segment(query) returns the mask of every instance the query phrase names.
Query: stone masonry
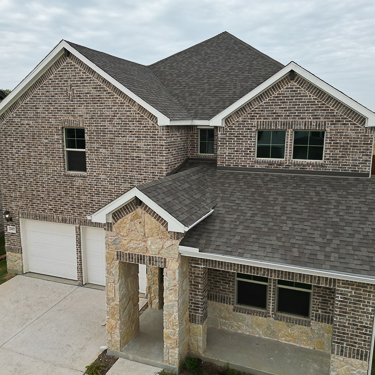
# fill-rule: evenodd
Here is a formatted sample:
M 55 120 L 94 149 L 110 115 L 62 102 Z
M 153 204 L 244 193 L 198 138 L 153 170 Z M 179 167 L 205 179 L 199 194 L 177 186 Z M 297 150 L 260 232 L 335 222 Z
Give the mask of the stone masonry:
M 181 239 L 175 239 L 176 234 L 167 232 L 166 222 L 155 214 L 146 206 L 137 207 L 133 204 L 131 209 L 122 211 L 125 216 L 113 214 L 116 221 L 113 223 L 112 230 L 106 233 L 107 272 L 113 268 L 117 269 L 118 264 L 128 264 L 136 267 L 138 262 L 154 268 L 163 268 L 164 280 L 163 308 L 164 330 L 164 363 L 178 367 L 188 352 L 189 327 L 188 320 L 188 266 L 187 259 L 178 254 L 178 245 Z M 124 290 L 124 306 L 130 303 L 132 296 L 122 285 L 127 283 L 127 279 L 119 273 L 107 273 L 107 283 L 114 284 L 107 288 L 107 299 L 108 347 L 113 350 L 120 351 L 127 344 L 127 340 L 116 341 L 118 337 L 125 337 L 122 331 L 130 328 L 125 321 L 126 315 L 109 314 L 114 305 L 117 312 L 117 305 L 122 298 L 112 299 L 112 289 Z M 130 330 L 132 334 L 126 337 L 130 339 L 136 333 L 137 327 L 131 319 Z M 119 331 L 113 332 L 109 331 L 110 327 L 115 327 Z M 134 280 L 137 275 L 132 270 Z

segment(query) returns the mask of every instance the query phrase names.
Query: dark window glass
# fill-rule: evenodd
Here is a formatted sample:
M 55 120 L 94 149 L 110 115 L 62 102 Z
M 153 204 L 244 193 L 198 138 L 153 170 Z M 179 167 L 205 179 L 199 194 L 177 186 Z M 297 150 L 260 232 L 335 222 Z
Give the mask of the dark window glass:
M 285 152 L 285 131 L 257 131 L 257 158 L 271 158 L 280 159 L 284 158 Z
M 67 151 L 67 170 L 70 171 L 76 171 L 85 172 L 86 170 L 86 155 L 85 151 Z
M 278 287 L 278 298 L 277 311 L 283 313 L 291 314 L 300 316 L 308 318 L 310 313 L 310 302 L 311 292 L 308 292 L 280 287 Z
M 310 284 L 301 283 L 297 282 L 282 280 L 278 280 L 278 285 L 280 285 L 294 287 L 303 289 L 312 290 L 312 285 Z
M 294 136 L 293 159 L 312 160 L 323 160 L 324 139 L 325 133 L 318 131 L 295 131 Z
M 262 284 L 245 281 L 237 280 L 237 303 L 240 305 L 244 305 L 257 308 L 263 309 L 267 309 L 267 284 Z
M 199 153 L 202 154 L 214 154 L 214 129 L 199 129 Z
M 65 131 L 66 163 L 67 169 L 69 171 L 73 171 L 86 172 L 86 161 L 85 142 L 85 130 L 82 128 L 66 128 Z

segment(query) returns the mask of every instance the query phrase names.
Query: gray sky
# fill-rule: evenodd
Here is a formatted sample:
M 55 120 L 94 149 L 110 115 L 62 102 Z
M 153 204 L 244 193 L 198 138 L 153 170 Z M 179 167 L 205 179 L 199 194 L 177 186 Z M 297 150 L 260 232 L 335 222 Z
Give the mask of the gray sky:
M 223 31 L 227 31 L 284 64 L 294 61 L 317 76 L 375 112 L 375 0 L 367 0 L 182 0 L 100 0 L 67 0 L 63 1 L 45 0 L 0 0 L 0 53 L 1 59 L 0 88 L 12 89 L 63 39 L 146 65 L 152 63 L 218 34 Z

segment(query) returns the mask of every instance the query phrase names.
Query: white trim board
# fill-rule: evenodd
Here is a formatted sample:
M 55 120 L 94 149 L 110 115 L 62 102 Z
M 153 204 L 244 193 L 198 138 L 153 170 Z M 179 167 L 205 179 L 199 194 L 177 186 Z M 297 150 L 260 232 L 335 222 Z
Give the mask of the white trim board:
M 108 81 L 151 113 L 157 117 L 158 121 L 158 125 L 170 125 L 170 119 L 157 110 L 124 86 L 85 57 L 65 41 L 63 39 L 42 61 L 0 104 L 0 114 L 4 112 L 14 101 L 18 99 L 20 95 L 30 87 L 57 59 L 63 55 L 64 49 L 68 51 Z
M 366 118 L 366 127 L 375 127 L 375 113 L 344 94 L 292 61 L 282 69 L 253 90 L 212 118 L 209 122 L 211 126 L 224 126 L 225 119 L 257 96 L 286 76 L 292 70 L 308 81 L 336 99 L 360 114 Z
M 344 273 L 342 272 L 328 271 L 304 267 L 276 263 L 243 258 L 237 257 L 227 256 L 210 253 L 199 252 L 199 249 L 185 246 L 179 246 L 179 253 L 183 256 L 198 258 L 245 265 L 278 270 L 282 271 L 298 273 L 331 278 L 343 280 L 352 281 L 370 284 L 375 284 L 375 277 L 368 277 L 360 275 Z

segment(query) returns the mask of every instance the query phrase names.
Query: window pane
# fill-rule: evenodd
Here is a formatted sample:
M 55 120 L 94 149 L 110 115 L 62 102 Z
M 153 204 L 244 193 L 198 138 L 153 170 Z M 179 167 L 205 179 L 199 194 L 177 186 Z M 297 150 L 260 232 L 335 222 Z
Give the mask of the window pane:
M 282 280 L 278 280 L 278 285 L 282 285 L 294 287 L 294 282 L 290 281 Z
M 308 145 L 308 138 L 309 132 L 307 131 L 295 131 L 294 134 L 294 145 Z
M 310 137 L 309 144 L 312 145 L 318 145 L 323 146 L 324 142 L 324 132 L 310 132 Z
M 309 147 L 308 158 L 310 160 L 322 160 L 323 158 L 323 147 L 321 146 L 311 146 Z
M 307 156 L 308 146 L 294 146 L 293 153 L 293 159 L 307 159 Z
M 208 144 L 207 142 L 207 153 L 210 154 L 214 154 L 214 144 L 213 142 L 209 142 Z
M 207 143 L 205 142 L 200 142 L 200 153 L 203 154 L 207 154 Z
M 268 283 L 268 278 L 259 276 L 253 276 L 253 280 L 256 281 L 264 282 Z
M 85 172 L 86 170 L 86 158 L 85 154 L 87 154 L 83 151 L 67 151 L 67 170 L 70 171 L 80 171 Z
M 286 313 L 290 314 L 297 315 L 304 317 L 309 317 L 310 309 L 310 298 L 311 294 L 310 292 L 306 292 L 278 287 L 278 302 L 277 311 L 282 313 Z
M 266 309 L 267 305 L 267 285 L 263 284 L 252 283 L 250 282 L 237 280 L 237 303 L 243 305 L 264 309 Z
M 85 149 L 85 140 L 83 139 L 77 139 L 77 148 L 80 149 Z
M 209 129 L 208 131 L 207 129 L 207 140 L 210 142 L 214 142 L 214 131 L 213 129 Z
M 258 131 L 258 144 L 270 144 L 271 142 L 271 131 Z
M 280 145 L 285 145 L 285 131 L 272 131 L 272 144 L 275 145 L 275 144 Z
M 67 128 L 65 129 L 66 133 L 66 138 L 75 138 L 75 129 L 73 128 Z
M 260 158 L 270 158 L 270 147 L 272 147 L 268 145 L 266 146 L 258 145 L 257 150 L 257 157 Z
M 83 138 L 83 140 L 85 136 L 84 132 L 84 129 L 82 128 L 78 128 L 74 130 L 76 130 L 76 137 L 79 138 Z
M 208 140 L 207 135 L 207 130 L 203 129 L 198 130 L 200 131 L 200 139 L 201 143 L 202 141 L 206 141 Z
M 284 158 L 284 150 L 285 146 L 284 145 L 280 146 L 276 146 L 272 145 L 271 150 L 271 158 Z
M 66 139 L 66 148 L 74 148 L 72 149 L 76 148 L 75 139 Z

